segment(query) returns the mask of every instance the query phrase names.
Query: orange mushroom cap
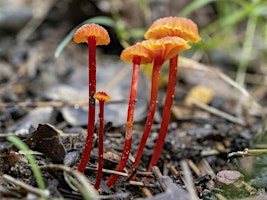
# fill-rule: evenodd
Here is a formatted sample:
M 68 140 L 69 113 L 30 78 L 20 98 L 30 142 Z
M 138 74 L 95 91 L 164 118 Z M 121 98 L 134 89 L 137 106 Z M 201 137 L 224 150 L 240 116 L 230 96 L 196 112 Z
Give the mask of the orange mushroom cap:
M 138 43 L 134 45 L 126 48 L 126 49 L 123 50 L 119 58 L 125 62 L 133 62 L 133 59 L 135 56 L 139 56 L 141 58 L 141 62 L 139 63 L 143 64 L 152 63 L 153 61 L 153 56 L 151 51 L 150 51 L 146 48 Z
M 165 18 L 160 18 L 153 23 L 148 30 L 144 35 L 146 39 L 158 39 L 169 36 L 176 36 L 180 37 L 189 42 L 197 42 L 202 39 L 199 35 L 197 25 L 191 20 L 186 18 L 178 17 L 163 17 Z
M 112 100 L 111 99 L 111 98 L 106 92 L 100 91 L 102 92 L 98 92 L 94 94 L 94 98 L 98 100 L 99 101 L 104 101 L 104 102 Z
M 74 42 L 77 43 L 81 43 L 85 42 L 88 43 L 88 37 L 90 37 L 94 36 L 96 40 L 96 45 L 106 45 L 110 43 L 110 38 L 107 31 L 101 26 L 97 24 L 86 24 L 77 29 L 74 35 Z
M 145 40 L 141 42 L 138 43 L 143 46 L 152 52 L 153 56 L 153 59 L 157 57 L 157 56 L 161 56 L 164 60 L 167 60 L 173 57 L 179 53 L 181 51 L 192 48 L 191 47 L 191 46 L 186 43 L 188 42 L 179 37 L 173 36 L 175 37 L 166 37 L 159 39 L 158 40 L 154 39 Z

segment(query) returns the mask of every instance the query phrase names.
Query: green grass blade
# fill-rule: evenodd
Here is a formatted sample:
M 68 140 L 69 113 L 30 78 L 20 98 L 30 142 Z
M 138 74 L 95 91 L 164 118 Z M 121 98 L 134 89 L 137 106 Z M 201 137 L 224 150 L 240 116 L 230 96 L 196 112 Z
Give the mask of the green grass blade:
M 194 1 L 191 3 L 181 11 L 178 15 L 181 16 L 186 16 L 190 14 L 192 12 L 212 2 L 217 1 L 215 0 L 198 0 Z
M 71 30 L 70 32 L 63 40 L 58 46 L 54 54 L 55 57 L 57 58 L 61 53 L 69 42 L 70 41 L 71 41 L 76 30 L 81 26 L 85 24 L 92 23 L 94 23 L 102 25 L 109 26 L 113 28 L 116 28 L 116 24 L 115 21 L 108 17 L 100 16 L 98 17 L 94 17 L 84 21 Z
M 13 144 L 19 149 L 24 151 L 27 159 L 30 164 L 32 172 L 35 177 L 37 184 L 39 188 L 40 189 L 45 190 L 46 188 L 41 172 L 39 168 L 36 163 L 35 158 L 34 156 L 29 153 L 29 148 L 21 139 L 16 136 L 10 135 L 11 136 L 7 136 L 7 140 Z

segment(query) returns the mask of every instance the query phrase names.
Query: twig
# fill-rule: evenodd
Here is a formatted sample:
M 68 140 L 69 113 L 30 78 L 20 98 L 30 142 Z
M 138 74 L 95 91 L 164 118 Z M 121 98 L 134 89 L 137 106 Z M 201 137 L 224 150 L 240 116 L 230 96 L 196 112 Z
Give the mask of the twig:
M 144 194 L 145 197 L 152 197 L 153 196 L 151 192 L 147 187 L 144 187 L 141 189 L 143 194 Z
M 1 195 L 6 197 L 9 196 L 16 197 L 20 199 L 22 199 L 22 195 L 17 192 L 13 191 L 11 191 L 11 190 L 6 188 L 2 186 L 0 186 L 0 193 Z
M 8 182 L 18 186 L 24 189 L 30 193 L 34 194 L 40 197 L 48 197 L 49 195 L 48 193 L 43 191 L 43 190 L 33 187 L 32 186 L 25 183 L 21 181 L 14 178 L 13 177 L 6 174 L 5 173 L 2 177 Z
M 211 175 L 211 176 L 213 180 L 216 176 L 215 172 L 213 170 L 209 164 L 206 160 L 205 158 L 202 158 L 200 162 L 199 161 L 199 165 L 200 173 L 204 174 L 208 174 Z
M 194 162 L 190 159 L 188 160 L 187 161 L 187 162 L 190 167 L 194 172 L 197 176 L 200 176 L 200 170 Z
M 127 173 L 115 171 L 116 170 L 103 169 L 103 173 L 112 174 L 112 175 L 116 175 L 124 177 L 129 177 L 129 174 Z M 138 172 L 137 170 L 136 174 L 137 176 L 144 177 L 154 177 L 153 174 L 153 172 Z M 93 171 L 97 171 L 97 168 L 87 167 L 86 169 Z
M 0 108 L 17 107 L 27 107 L 31 108 L 40 107 L 77 107 L 88 106 L 88 101 L 78 101 L 68 102 L 50 101 L 40 101 L 36 102 L 22 102 L 10 103 L 6 103 L 0 102 Z M 106 103 L 109 104 L 118 104 L 126 102 L 125 100 L 113 100 L 109 102 Z M 96 102 L 97 104 L 99 103 L 97 102 Z
M 216 198 L 219 200 L 227 200 L 227 198 L 226 198 L 222 195 L 218 193 L 215 193 Z
M 53 6 L 57 1 L 56 0 L 52 0 L 44 1 L 38 0 L 40 1 L 34 1 L 35 5 L 34 4 L 33 16 L 32 18 L 17 35 L 17 39 L 19 42 L 23 42 L 27 40 L 31 35 L 39 26 L 45 19 L 48 13 Z
M 155 178 L 159 183 L 161 187 L 163 190 L 164 191 L 166 191 L 167 187 L 166 189 L 166 186 L 163 181 L 161 172 L 160 171 L 158 167 L 157 166 L 153 166 L 151 169 L 154 174 Z
M 229 114 L 219 110 L 213 107 L 203 104 L 199 102 L 193 101 L 192 104 L 199 108 L 208 112 L 212 114 L 220 117 L 226 119 L 226 120 L 231 122 L 234 123 L 241 125 L 241 126 L 245 126 L 246 124 L 244 120 L 240 119 Z
M 187 161 L 183 160 L 180 162 L 181 166 L 181 167 L 184 173 L 185 183 L 185 184 L 187 187 L 188 193 L 189 191 L 190 199 L 193 200 L 198 200 L 197 194 L 194 184 L 193 178 L 191 172 L 187 163 Z
M 177 171 L 173 164 L 168 164 L 167 167 L 171 174 L 173 175 L 177 175 L 179 173 L 178 170 Z
M 255 195 L 257 191 L 256 189 L 244 181 L 242 181 L 243 186 L 244 186 L 246 191 L 251 195 Z
M 145 185 L 143 182 L 135 181 L 129 181 L 129 184 L 137 186 L 146 187 L 155 187 L 153 188 L 157 187 L 159 187 L 154 184 L 149 184 L 145 183 Z
M 67 173 L 72 175 L 75 176 L 80 183 L 83 187 L 85 191 L 86 191 L 91 195 L 89 196 L 93 197 L 93 198 L 97 196 L 97 192 L 93 187 L 85 176 L 76 170 L 74 170 L 71 168 L 63 165 L 53 164 L 49 164 L 51 165 L 40 166 L 40 169 L 58 169 L 67 172 Z M 80 191 L 81 193 L 83 192 L 81 191 Z
M 257 156 L 265 154 L 267 154 L 267 149 L 251 149 L 245 148 L 247 149 L 243 149 L 245 150 L 243 151 L 232 152 L 228 154 L 228 158 L 240 157 L 249 156 Z

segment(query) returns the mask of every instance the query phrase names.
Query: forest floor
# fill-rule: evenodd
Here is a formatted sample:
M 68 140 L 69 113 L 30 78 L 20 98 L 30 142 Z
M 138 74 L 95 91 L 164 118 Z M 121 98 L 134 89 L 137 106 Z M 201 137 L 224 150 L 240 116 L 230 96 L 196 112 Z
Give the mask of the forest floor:
M 118 41 L 106 48 L 97 49 L 97 89 L 106 91 L 113 98 L 106 106 L 105 114 L 104 163 L 103 180 L 106 180 L 112 173 L 121 176 L 114 186 L 108 188 L 103 181 L 99 192 L 92 189 L 96 176 L 98 144 L 98 117 L 96 117 L 96 126 L 93 151 L 84 175 L 75 173 L 85 143 L 87 123 L 87 45 L 78 45 L 71 41 L 58 58 L 54 57 L 55 49 L 73 26 L 67 17 L 64 22 L 54 21 L 62 16 L 51 16 L 31 34 L 3 34 L 0 43 L 0 158 L 0 198 L 5 199 L 17 199 L 30 198 L 30 194 L 37 196 L 41 194 L 24 153 L 7 140 L 7 136 L 14 135 L 22 139 L 30 148 L 40 168 L 51 198 L 83 199 L 81 192 L 71 184 L 68 174 L 80 181 L 86 176 L 84 188 L 90 191 L 93 199 L 172 199 L 213 199 L 267 199 L 265 189 L 267 184 L 265 168 L 267 160 L 265 153 L 266 143 L 264 120 L 266 109 L 260 102 L 264 102 L 264 94 L 259 101 L 247 90 L 240 87 L 229 77 L 216 68 L 208 66 L 184 57 L 180 57 L 178 80 L 172 110 L 172 116 L 164 146 L 158 165 L 150 172 L 145 172 L 158 135 L 166 91 L 168 68 L 163 66 L 157 109 L 152 129 L 139 166 L 136 170 L 136 181 L 130 181 L 132 164 L 142 135 L 147 114 L 150 91 L 150 76 L 146 69 L 141 71 L 133 132 L 132 150 L 124 172 L 119 174 L 114 171 L 119 160 L 123 147 L 131 71 L 131 65 L 119 61 L 119 53 L 122 49 Z M 149 183 L 142 181 L 144 177 L 152 178 Z M 116 40 L 116 36 L 111 36 Z

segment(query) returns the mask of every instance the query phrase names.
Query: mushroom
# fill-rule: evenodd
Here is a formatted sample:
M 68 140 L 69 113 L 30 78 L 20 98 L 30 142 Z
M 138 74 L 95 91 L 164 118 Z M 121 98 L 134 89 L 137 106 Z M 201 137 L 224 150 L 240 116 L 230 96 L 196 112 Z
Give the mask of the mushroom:
M 153 61 L 153 60 L 151 52 L 144 47 L 138 43 L 134 45 L 127 48 L 123 51 L 122 52 L 120 57 L 124 62 L 128 62 L 133 63 L 132 76 L 130 91 L 127 117 L 126 126 L 125 141 L 123 151 L 119 162 L 116 168 L 116 171 L 122 172 L 127 163 L 131 147 L 132 141 L 132 129 L 134 117 L 134 110 L 136 102 L 136 98 L 138 87 L 138 77 L 140 69 L 140 64 L 145 64 L 154 62 Z M 112 175 L 106 182 L 108 187 L 112 186 L 116 181 L 119 177 L 115 175 Z
M 111 100 L 110 96 L 106 95 L 108 94 L 104 92 L 98 92 L 94 94 L 94 98 L 98 100 L 99 102 L 99 130 L 98 149 L 98 168 L 96 181 L 95 186 L 94 184 L 95 189 L 99 189 L 100 184 L 101 182 L 103 167 L 103 161 L 104 143 L 103 145 L 104 141 L 104 103 Z
M 196 24 L 191 20 L 186 18 L 180 17 L 163 17 L 165 18 L 160 18 L 152 23 L 152 24 L 147 31 L 144 36 L 147 39 L 160 39 L 164 37 L 170 37 L 175 36 L 180 37 L 189 42 L 193 42 L 195 43 L 201 40 L 201 39 L 198 33 L 198 28 Z
M 145 39 L 158 39 L 163 38 L 169 36 L 169 37 L 173 36 L 182 38 L 189 42 L 197 42 L 201 39 L 198 33 L 198 29 L 196 24 L 191 20 L 186 18 L 176 17 L 164 17 L 166 18 L 161 18 L 157 20 L 151 25 L 149 29 L 145 34 Z M 176 81 L 178 66 L 178 53 L 172 57 L 169 62 L 169 76 L 167 90 L 162 117 L 162 120 L 157 141 L 149 164 L 148 171 L 153 166 L 157 165 L 158 160 L 163 147 L 165 138 L 167 133 L 169 121 L 170 121 L 171 108 L 174 95 L 175 91 Z
M 89 94 L 88 111 L 88 122 L 87 135 L 85 147 L 83 152 L 82 157 L 78 166 L 78 171 L 83 173 L 87 164 L 89 160 L 92 148 L 93 136 L 94 132 L 95 116 L 95 102 L 94 95 L 96 91 L 96 45 L 105 45 L 109 44 L 110 40 L 108 33 L 102 26 L 95 24 L 86 24 L 77 29 L 74 35 L 74 43 L 81 43 L 85 42 L 88 43 L 88 54 L 89 52 L 88 60 L 89 72 L 88 70 L 89 76 L 88 74 L 89 80 L 89 91 L 88 96 Z
M 151 127 L 153 123 L 155 110 L 156 109 L 158 94 L 158 89 L 160 73 L 160 70 L 165 60 L 167 60 L 173 57 L 183 50 L 191 48 L 190 47 L 186 41 L 181 38 L 177 37 L 166 37 L 158 40 L 152 39 L 146 40 L 140 43 L 143 46 L 148 49 L 153 53 L 154 61 L 152 76 L 151 88 L 150 103 L 149 110 L 146 122 L 140 143 L 135 159 L 135 160 L 132 166 L 132 170 L 136 167 L 137 167 L 140 161 L 142 154 L 144 148 L 151 129 Z M 133 175 L 132 180 L 136 179 Z

